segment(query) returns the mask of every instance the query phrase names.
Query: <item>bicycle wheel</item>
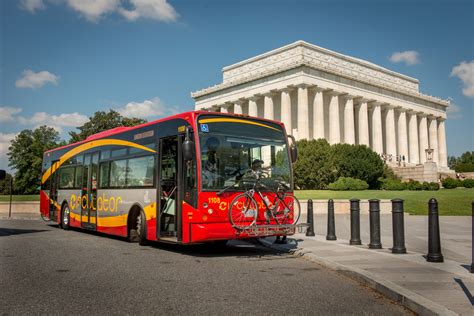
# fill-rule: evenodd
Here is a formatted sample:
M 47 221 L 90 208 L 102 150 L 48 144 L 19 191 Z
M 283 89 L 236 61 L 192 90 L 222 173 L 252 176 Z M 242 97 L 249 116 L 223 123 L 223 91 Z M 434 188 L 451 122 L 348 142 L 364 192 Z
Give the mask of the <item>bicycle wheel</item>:
M 292 196 L 286 196 L 282 197 L 278 197 L 276 205 L 274 210 L 273 215 L 278 224 L 283 225 L 295 225 L 298 221 L 300 216 L 301 210 L 300 204 L 296 197 Z
M 243 193 L 235 197 L 230 206 L 229 211 L 229 219 L 234 228 L 242 230 L 251 226 L 255 224 L 257 219 L 258 211 L 258 204 L 252 196 L 247 193 Z

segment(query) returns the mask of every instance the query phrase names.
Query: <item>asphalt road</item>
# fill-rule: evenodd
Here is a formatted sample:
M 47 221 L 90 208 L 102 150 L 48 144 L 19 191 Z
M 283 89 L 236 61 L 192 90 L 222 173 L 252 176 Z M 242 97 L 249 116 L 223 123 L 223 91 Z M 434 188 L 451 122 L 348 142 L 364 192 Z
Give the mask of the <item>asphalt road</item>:
M 311 262 L 286 254 L 281 254 L 250 243 L 232 242 L 224 248 L 212 245 L 188 246 L 176 246 L 159 244 L 143 247 L 116 238 L 106 237 L 99 234 L 76 231 L 65 231 L 40 221 L 14 220 L 0 220 L 0 313 L 23 314 L 53 313 L 58 314 L 143 314 L 152 312 L 162 314 L 316 314 L 412 314 L 402 307 L 352 280 Z

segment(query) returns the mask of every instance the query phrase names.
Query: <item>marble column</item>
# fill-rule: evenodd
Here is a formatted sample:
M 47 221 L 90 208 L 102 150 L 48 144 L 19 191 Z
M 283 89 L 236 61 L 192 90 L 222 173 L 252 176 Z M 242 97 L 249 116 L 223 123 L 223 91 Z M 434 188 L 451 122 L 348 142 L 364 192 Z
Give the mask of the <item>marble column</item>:
M 228 113 L 228 109 L 229 105 L 224 105 L 220 107 L 220 112 L 223 113 Z
M 398 153 L 400 157 L 401 160 L 403 155 L 405 158 L 405 162 L 409 162 L 408 149 L 408 144 L 407 125 L 406 110 L 404 109 L 398 109 L 399 114 L 398 119 Z
M 358 114 L 358 143 L 370 147 L 369 136 L 368 110 L 368 105 L 367 100 L 363 99 L 360 102 Z
M 313 138 L 316 139 L 324 139 L 325 137 L 324 132 L 325 128 L 324 124 L 324 116 L 323 93 L 323 89 L 317 87 L 315 91 L 315 96 L 313 102 L 313 122 L 314 126 L 313 131 Z
M 329 112 L 329 143 L 332 144 L 340 143 L 341 139 L 340 134 L 340 127 L 339 104 L 339 93 L 337 92 L 331 91 L 327 93 L 330 95 Z
M 430 116 L 429 121 L 429 140 L 430 148 L 433 149 L 433 159 L 434 163 L 439 161 L 438 156 L 439 152 L 438 151 L 438 125 L 436 117 Z
M 287 89 L 285 89 L 281 91 L 281 121 L 285 126 L 287 133 L 288 134 L 292 134 L 291 117 L 291 104 L 290 91 Z
M 355 136 L 354 111 L 353 96 L 349 95 L 345 95 L 344 116 L 344 142 L 348 144 L 355 144 Z
M 297 118 L 298 124 L 297 128 L 298 132 L 298 139 L 309 139 L 309 124 L 308 93 L 308 89 L 306 85 L 298 85 L 298 97 Z
M 447 154 L 446 141 L 445 123 L 445 119 L 443 118 L 438 118 L 438 136 L 439 156 L 439 163 L 440 167 L 448 168 Z
M 382 127 L 381 106 L 379 102 L 375 102 L 373 103 L 372 104 L 372 109 L 371 113 L 372 117 L 372 130 L 371 128 L 372 136 L 372 150 L 379 154 L 383 152 L 383 146 Z
M 239 100 L 239 102 L 234 102 L 234 113 L 237 114 L 241 114 L 243 113 L 242 108 L 242 104 Z
M 271 93 L 266 93 L 268 94 L 264 94 L 264 118 L 272 120 L 274 120 L 274 107 L 272 95 Z
M 415 112 L 412 111 L 408 113 L 408 117 L 409 139 L 409 162 L 413 164 L 418 164 L 420 161 L 419 157 L 420 149 L 419 151 L 418 134 L 418 127 L 417 116 Z
M 396 145 L 396 141 L 395 116 L 394 107 L 390 105 L 387 105 L 386 108 L 387 108 L 385 118 L 385 138 L 386 152 L 384 152 L 388 155 L 392 155 L 392 162 L 396 162 L 397 149 Z
M 256 97 L 250 97 L 248 103 L 249 101 L 248 108 L 248 115 L 251 116 L 256 117 L 258 116 L 257 99 Z
M 425 150 L 429 148 L 428 140 L 428 136 L 427 119 L 426 114 L 422 113 L 418 115 L 420 119 L 419 124 L 419 142 L 420 158 L 420 162 L 425 164 L 426 160 L 426 155 Z

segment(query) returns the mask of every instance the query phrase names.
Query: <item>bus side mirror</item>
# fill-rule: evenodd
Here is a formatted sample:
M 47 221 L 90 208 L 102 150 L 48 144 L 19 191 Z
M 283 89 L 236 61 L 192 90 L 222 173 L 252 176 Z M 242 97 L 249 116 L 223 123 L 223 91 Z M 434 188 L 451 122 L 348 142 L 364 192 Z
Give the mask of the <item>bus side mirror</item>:
M 6 171 L 4 170 L 0 170 L 0 180 L 4 180 L 6 177 Z
M 195 153 L 195 145 L 194 141 L 191 140 L 190 133 L 190 127 L 186 127 L 186 133 L 184 143 L 183 141 L 182 147 L 183 157 L 185 161 L 190 161 L 194 159 Z
M 297 160 L 298 156 L 296 143 L 295 139 L 292 135 L 288 135 L 288 138 L 291 138 L 292 141 L 290 145 L 290 152 L 292 163 L 295 163 Z

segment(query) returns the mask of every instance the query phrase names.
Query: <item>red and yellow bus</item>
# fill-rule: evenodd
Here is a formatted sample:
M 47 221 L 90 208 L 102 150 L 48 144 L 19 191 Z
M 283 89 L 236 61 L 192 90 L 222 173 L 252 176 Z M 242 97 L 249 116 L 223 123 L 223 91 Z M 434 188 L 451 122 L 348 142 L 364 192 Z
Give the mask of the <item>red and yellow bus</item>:
M 293 139 L 291 146 L 282 123 L 248 116 L 200 111 L 193 111 L 180 114 L 132 127 L 119 127 L 90 136 L 85 140 L 45 152 L 43 158 L 40 198 L 40 212 L 43 217 L 57 223 L 65 229 L 73 227 L 126 237 L 131 241 L 163 241 L 185 244 L 269 235 L 282 235 L 284 230 L 262 230 L 252 233 L 235 229 L 231 224 L 228 217 L 229 206 L 234 197 L 245 190 L 239 179 L 243 170 L 249 169 L 255 159 L 263 160 L 263 166 L 271 170 L 266 182 L 284 182 L 289 189 L 288 194 L 293 193 L 292 161 L 296 159 L 296 150 Z

